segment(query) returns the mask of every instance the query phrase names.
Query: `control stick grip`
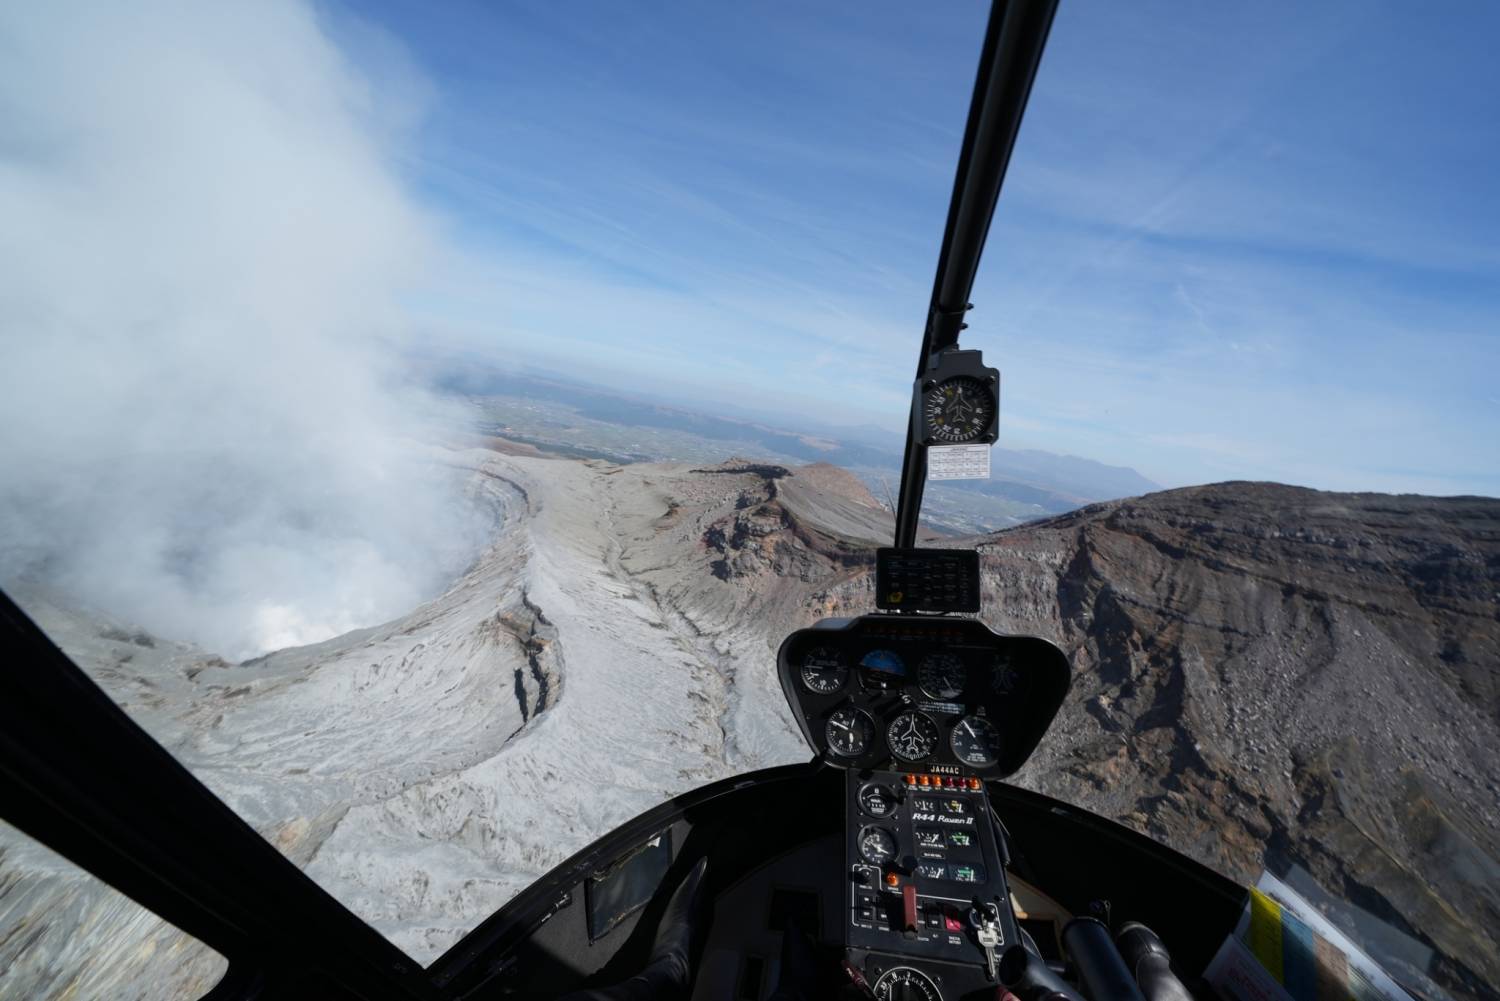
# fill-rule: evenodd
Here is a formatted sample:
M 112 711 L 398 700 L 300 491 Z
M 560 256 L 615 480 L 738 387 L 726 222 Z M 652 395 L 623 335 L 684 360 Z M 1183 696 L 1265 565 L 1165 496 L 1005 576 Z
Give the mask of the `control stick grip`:
M 1098 920 L 1090 917 L 1079 917 L 1072 920 L 1064 927 L 1062 935 L 1063 946 L 1077 970 L 1081 988 L 1095 1001 L 1145 1001 L 1137 982 L 1124 961 L 1111 936 L 1108 927 Z
M 1170 955 L 1158 936 L 1148 927 L 1137 922 L 1128 922 L 1121 929 L 1116 939 L 1116 943 L 1127 966 L 1133 973 L 1147 1001 L 1193 1001 L 1193 996 L 1172 971 Z
M 998 970 L 1000 983 L 1021 1001 L 1085 1001 L 1082 997 L 1046 965 L 1044 961 L 1022 945 L 1016 944 L 1005 951 L 999 959 Z

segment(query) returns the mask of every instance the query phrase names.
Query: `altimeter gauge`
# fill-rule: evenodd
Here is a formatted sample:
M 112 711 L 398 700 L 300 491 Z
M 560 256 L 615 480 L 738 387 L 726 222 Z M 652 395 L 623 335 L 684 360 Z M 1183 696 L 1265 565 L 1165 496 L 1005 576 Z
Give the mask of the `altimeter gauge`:
M 823 695 L 835 694 L 844 687 L 848 672 L 837 650 L 826 647 L 818 647 L 808 652 L 804 658 L 800 673 L 804 685 L 812 692 Z
M 929 757 L 937 745 L 938 731 L 936 724 L 924 714 L 910 711 L 897 716 L 889 725 L 886 736 L 893 754 L 904 761 L 913 762 Z
M 875 732 L 874 722 L 868 714 L 861 710 L 846 706 L 837 710 L 828 717 L 825 728 L 825 735 L 830 749 L 836 754 L 846 757 L 857 757 L 866 751 Z
M 938 699 L 952 699 L 957 697 L 963 692 L 965 685 L 965 669 L 961 660 L 954 654 L 944 652 L 931 654 L 923 660 L 919 668 L 918 675 L 920 686 L 928 695 Z
M 954 727 L 950 736 L 950 745 L 956 757 L 965 764 L 975 767 L 989 767 L 997 762 L 1002 749 L 1001 736 L 997 727 L 986 718 L 975 716 L 966 716 Z

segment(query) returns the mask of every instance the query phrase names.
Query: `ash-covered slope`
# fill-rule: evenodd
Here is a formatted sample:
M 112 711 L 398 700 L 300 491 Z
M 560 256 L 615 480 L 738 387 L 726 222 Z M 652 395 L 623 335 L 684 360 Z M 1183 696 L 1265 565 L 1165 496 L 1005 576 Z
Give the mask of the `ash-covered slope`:
M 1124 821 L 1241 879 L 1252 880 L 1262 866 L 1302 866 L 1325 888 L 1436 949 L 1437 979 L 1461 993 L 1495 997 L 1485 985 L 1500 982 L 1500 908 L 1500 500 L 1326 493 L 1271 484 L 1225 483 L 1093 506 L 1065 517 L 992 535 L 982 548 L 988 622 L 999 629 L 1033 632 L 1056 639 L 1074 659 L 1075 681 L 1066 710 L 1021 779 L 1027 785 Z M 1421 954 L 1398 958 L 1389 961 L 1423 966 Z
M 870 612 L 872 551 L 891 537 L 891 519 L 854 477 L 829 465 L 789 468 L 742 460 L 707 466 L 564 460 L 504 448 L 452 454 L 474 472 L 476 497 L 498 511 L 494 545 L 446 594 L 385 625 L 238 665 L 35 597 L 21 604 L 146 727 L 315 879 L 424 963 L 539 875 L 597 836 L 671 795 L 728 775 L 807 757 L 774 678 L 774 652 L 786 634 L 823 616 Z M 1050 637 L 1074 658 L 1075 685 L 1057 726 L 1017 781 L 1121 820 L 1248 882 L 1266 865 L 1300 864 L 1330 890 L 1439 949 L 1437 975 L 1460 995 L 1493 996 L 1500 873 L 1497 844 L 1500 501 L 1325 494 L 1261 484 L 1224 484 L 1105 504 L 982 540 L 987 620 L 996 629 Z M 191 982 L 174 993 L 149 957 L 188 952 L 175 932 L 107 901 L 97 890 L 0 832 L 0 995 L 41 996 L 68 986 L 67 961 L 106 941 L 118 956 L 83 991 L 118 997 L 196 996 Z M 36 934 L 26 965 L 7 968 L 7 928 Z M 201 979 L 212 964 L 178 963 Z
M 733 774 L 808 757 L 775 681 L 774 652 L 785 632 L 815 617 L 814 593 L 864 586 L 860 554 L 891 532 L 890 519 L 851 476 L 827 466 L 796 471 L 741 462 L 706 468 L 561 460 L 503 450 L 455 451 L 449 461 L 473 470 L 475 499 L 496 511 L 496 539 L 483 556 L 441 596 L 393 622 L 238 664 L 69 606 L 66 600 L 37 590 L 16 595 L 30 616 L 142 724 L 259 831 L 326 888 L 418 960 L 427 963 L 531 881 L 600 835 L 675 794 Z M 0 826 L 0 997 L 197 998 L 221 968 L 200 947 L 39 847 Z

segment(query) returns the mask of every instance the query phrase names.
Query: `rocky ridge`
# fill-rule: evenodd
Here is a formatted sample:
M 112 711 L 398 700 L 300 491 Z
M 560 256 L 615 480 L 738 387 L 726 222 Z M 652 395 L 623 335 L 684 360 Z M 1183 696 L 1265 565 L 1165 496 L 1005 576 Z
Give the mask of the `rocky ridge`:
M 1424 969 L 1405 969 L 1456 993 L 1492 997 L 1500 967 L 1500 700 L 1500 500 L 1326 493 L 1264 483 L 1225 483 L 1098 505 L 991 537 L 981 546 L 988 621 L 998 629 L 1043 634 L 1061 643 L 1074 662 L 1075 685 L 1053 731 L 1020 777 L 1023 784 L 1112 816 L 1247 883 L 1263 868 L 1305 870 L 1331 895 L 1355 906 L 1334 907 L 1348 924 L 1360 923 L 1355 908 L 1434 951 Z
M 597 835 L 668 796 L 719 777 L 806 757 L 774 680 L 774 651 L 786 633 L 822 617 L 870 611 L 873 548 L 891 537 L 891 517 L 855 479 L 832 466 L 782 467 L 740 459 L 712 466 L 561 460 L 503 448 L 454 453 L 504 513 L 494 547 L 444 595 L 392 623 L 238 665 L 46 602 L 24 605 L 132 714 L 319 882 L 413 955 L 426 962 L 528 882 Z M 1100 505 L 979 540 L 989 625 L 1054 639 L 1074 658 L 1075 686 L 1054 730 L 1016 781 L 1122 821 L 1247 882 L 1264 867 L 1299 866 L 1329 890 L 1435 953 L 1415 970 L 1458 996 L 1494 997 L 1497 900 L 1497 673 L 1500 501 L 1326 494 L 1266 484 L 1219 484 Z M 0 860 L 0 930 L 23 920 L 68 932 L 66 913 L 37 908 L 63 883 L 20 848 Z M 120 942 L 142 941 L 135 925 L 102 923 Z M 157 928 L 158 947 L 181 943 Z

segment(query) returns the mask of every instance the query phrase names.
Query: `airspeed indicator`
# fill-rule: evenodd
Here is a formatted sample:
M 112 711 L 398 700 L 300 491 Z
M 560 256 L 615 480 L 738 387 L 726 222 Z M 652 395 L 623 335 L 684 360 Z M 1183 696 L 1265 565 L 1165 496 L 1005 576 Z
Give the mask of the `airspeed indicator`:
M 812 650 L 804 657 L 800 674 L 804 685 L 815 694 L 828 695 L 834 694 L 843 688 L 847 677 L 847 670 L 838 651 L 827 647 L 819 647 Z

